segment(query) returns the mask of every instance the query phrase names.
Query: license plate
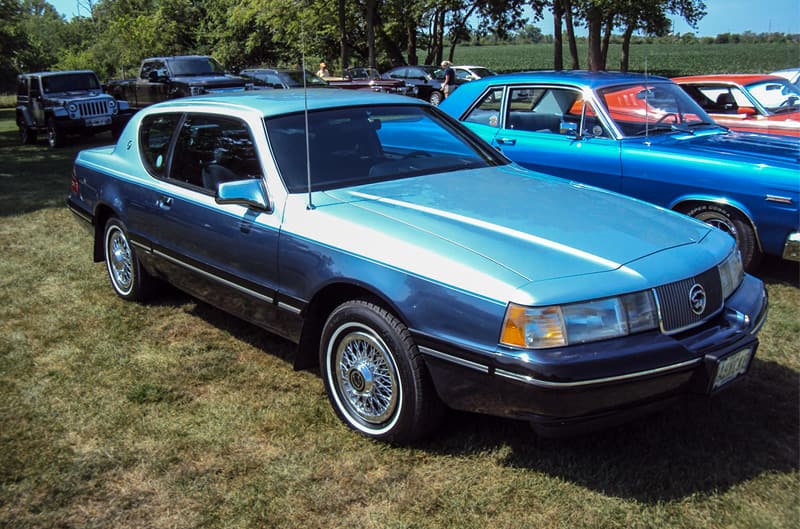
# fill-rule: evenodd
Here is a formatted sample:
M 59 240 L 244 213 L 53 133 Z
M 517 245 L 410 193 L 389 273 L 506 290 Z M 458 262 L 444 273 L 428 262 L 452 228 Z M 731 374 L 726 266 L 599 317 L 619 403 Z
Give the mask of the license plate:
M 86 118 L 85 125 L 89 127 L 102 126 L 107 125 L 111 123 L 111 117 L 96 117 L 94 118 Z
M 748 347 L 732 354 L 722 359 L 719 363 L 713 385 L 713 390 L 720 387 L 746 372 L 753 352 L 753 347 Z

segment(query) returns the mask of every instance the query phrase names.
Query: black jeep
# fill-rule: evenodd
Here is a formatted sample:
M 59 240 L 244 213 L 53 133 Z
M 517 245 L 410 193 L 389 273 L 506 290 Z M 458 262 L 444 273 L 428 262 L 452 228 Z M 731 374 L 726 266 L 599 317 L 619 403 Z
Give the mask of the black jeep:
M 112 96 L 103 93 L 102 87 L 96 75 L 92 70 L 30 73 L 19 75 L 16 114 L 16 118 L 22 144 L 30 144 L 35 142 L 38 134 L 46 132 L 49 145 L 54 148 L 65 144 L 67 134 L 75 133 L 88 134 L 105 131 L 111 131 L 114 138 L 118 137 L 132 113 L 126 101 L 116 101 Z

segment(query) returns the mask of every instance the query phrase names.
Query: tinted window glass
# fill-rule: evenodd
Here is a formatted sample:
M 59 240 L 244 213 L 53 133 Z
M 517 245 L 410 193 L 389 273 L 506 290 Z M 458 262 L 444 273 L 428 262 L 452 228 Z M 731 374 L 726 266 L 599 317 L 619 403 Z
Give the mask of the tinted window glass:
M 219 183 L 261 177 L 261 171 L 251 134 L 246 125 L 238 119 L 205 115 L 189 115 L 180 128 L 170 173 L 171 178 L 193 186 L 215 191 Z
M 53 75 L 43 76 L 42 81 L 43 89 L 45 93 L 74 91 L 99 90 L 100 86 L 98 79 L 93 73 L 70 73 L 72 74 Z
M 334 109 L 309 113 L 309 153 L 311 164 L 312 190 L 329 189 L 385 180 L 507 163 L 493 150 L 460 128 L 456 128 L 440 117 L 431 108 L 404 105 L 361 108 Z M 272 151 L 283 179 L 289 191 L 294 193 L 307 191 L 307 177 L 305 123 L 304 114 L 293 114 L 265 120 Z
M 503 88 L 494 88 L 484 95 L 478 104 L 469 113 L 465 119 L 468 122 L 477 123 L 497 127 L 499 126 L 500 111 L 502 100 Z
M 141 156 L 147 170 L 155 176 L 161 177 L 165 176 L 167 156 L 171 139 L 180 118 L 179 114 L 161 114 L 149 116 L 143 119 L 140 128 L 140 143 Z

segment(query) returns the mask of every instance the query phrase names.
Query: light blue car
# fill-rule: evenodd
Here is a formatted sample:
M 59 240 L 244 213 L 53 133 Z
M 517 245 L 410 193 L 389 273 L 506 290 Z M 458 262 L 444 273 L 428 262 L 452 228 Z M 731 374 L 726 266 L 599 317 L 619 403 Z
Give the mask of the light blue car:
M 86 249 L 105 264 L 112 288 L 121 298 L 138 301 L 154 294 L 156 277 L 298 344 L 295 365 L 299 368 L 318 366 L 332 406 L 345 425 L 369 437 L 392 442 L 410 442 L 433 430 L 446 406 L 530 421 L 541 431 L 584 429 L 661 407 L 689 393 L 714 394 L 747 374 L 768 308 L 763 282 L 745 273 L 733 239 L 706 224 L 621 195 L 528 171 L 510 162 L 460 124 L 425 102 L 400 96 L 332 90 L 302 92 L 283 90 L 179 99 L 152 106 L 136 114 L 115 146 L 86 149 L 76 156 L 68 205 L 93 235 Z
M 747 270 L 755 270 L 763 253 L 800 261 L 800 139 L 733 132 L 719 126 L 677 85 L 667 79 L 637 74 L 572 72 L 530 72 L 497 76 L 461 85 L 441 106 L 442 110 L 455 117 L 518 164 L 526 168 L 624 193 L 703 220 L 736 237 Z

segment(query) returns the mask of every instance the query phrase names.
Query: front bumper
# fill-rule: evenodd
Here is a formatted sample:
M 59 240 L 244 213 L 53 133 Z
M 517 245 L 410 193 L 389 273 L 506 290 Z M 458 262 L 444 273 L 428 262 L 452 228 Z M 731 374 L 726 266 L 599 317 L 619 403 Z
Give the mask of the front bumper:
M 727 300 L 725 310 L 715 318 L 701 326 L 670 337 L 655 331 L 607 341 L 573 346 L 559 350 L 531 351 L 524 353 L 499 350 L 491 352 L 457 350 L 423 337 L 417 338 L 440 398 L 451 408 L 527 420 L 540 432 L 546 434 L 572 433 L 617 423 L 666 405 L 684 395 L 695 393 L 710 395 L 723 389 L 746 373 L 758 345 L 756 335 L 765 321 L 767 312 L 767 295 L 762 282 L 747 275 L 738 290 Z M 724 377 L 722 370 L 731 371 Z
M 782 257 L 787 260 L 800 261 L 800 232 L 793 232 L 788 236 L 784 246 Z

